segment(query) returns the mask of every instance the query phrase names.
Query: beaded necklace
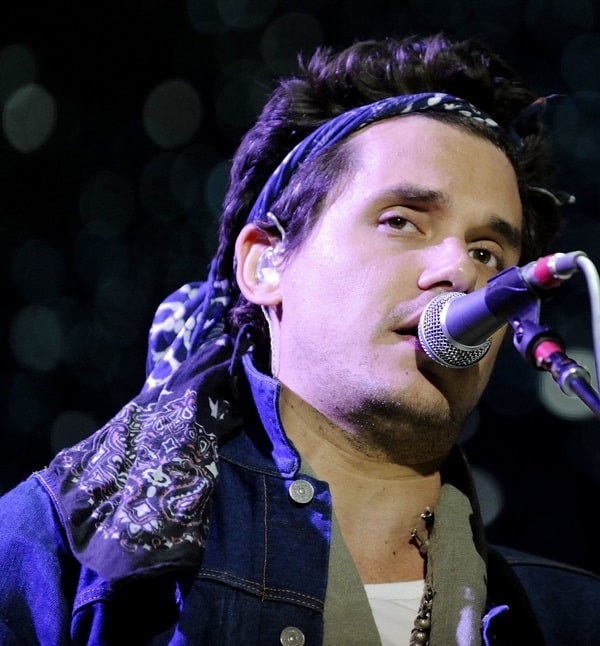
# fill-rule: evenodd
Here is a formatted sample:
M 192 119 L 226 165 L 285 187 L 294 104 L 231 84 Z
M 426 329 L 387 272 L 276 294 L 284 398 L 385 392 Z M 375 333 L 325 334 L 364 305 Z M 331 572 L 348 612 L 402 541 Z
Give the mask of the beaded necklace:
M 434 593 L 429 572 L 426 566 L 426 574 L 423 594 L 411 634 L 409 646 L 428 646 L 429 640 L 431 625 L 431 612 Z M 410 539 L 417 547 L 427 566 L 427 554 L 429 542 L 429 538 L 434 520 L 434 515 L 430 508 L 426 507 L 424 511 L 420 516 L 424 521 L 427 538 L 423 537 L 416 528 L 411 529 Z

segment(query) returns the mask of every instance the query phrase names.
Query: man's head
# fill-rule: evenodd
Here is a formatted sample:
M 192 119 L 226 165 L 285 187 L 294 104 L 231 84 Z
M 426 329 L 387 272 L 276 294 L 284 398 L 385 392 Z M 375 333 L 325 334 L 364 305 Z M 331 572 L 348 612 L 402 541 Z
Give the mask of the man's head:
M 217 258 L 219 276 L 232 278 L 235 241 L 261 189 L 271 173 L 294 146 L 321 124 L 346 111 L 387 97 L 424 92 L 444 92 L 462 98 L 489 115 L 512 136 L 512 141 L 500 138 L 493 132 L 457 115 L 430 114 L 430 118 L 454 121 L 471 130 L 477 130 L 503 148 L 513 164 L 518 179 L 523 210 L 521 263 L 544 254 L 561 225 L 559 210 L 551 195 L 540 189 L 552 190 L 551 153 L 539 119 L 521 113 L 538 98 L 514 70 L 484 46 L 474 41 L 453 42 L 438 34 L 431 37 L 359 42 L 339 53 L 326 49 L 318 50 L 307 62 L 301 62 L 299 76 L 281 82 L 270 98 L 257 121 L 244 138 L 233 160 L 230 187 L 226 197 Z M 299 168 L 272 209 L 285 232 L 286 253 L 290 253 L 302 243 L 318 219 L 321 207 L 330 190 L 349 170 L 348 148 L 341 142 Z M 251 322 L 258 345 L 268 349 L 266 323 L 260 309 L 241 297 L 232 317 L 233 332 L 245 323 Z M 259 224 L 277 241 L 281 234 L 271 220 Z
M 464 419 L 478 400 L 491 372 L 501 333 L 488 354 L 476 365 L 458 372 L 441 367 L 426 356 L 417 339 L 416 328 L 421 312 L 432 297 L 447 291 L 469 292 L 483 286 L 495 273 L 517 262 L 521 252 L 522 206 L 515 170 L 505 153 L 492 142 L 457 125 L 436 120 L 419 112 L 381 120 L 357 131 L 344 141 L 348 168 L 321 204 L 319 216 L 300 245 L 271 259 L 276 274 L 259 276 L 258 266 L 276 239 L 252 222 L 243 227 L 236 244 L 238 284 L 247 300 L 265 309 L 270 322 L 272 373 L 289 389 L 336 427 L 342 428 L 360 444 L 362 452 L 384 452 L 392 461 L 420 463 L 445 455 L 454 442 Z

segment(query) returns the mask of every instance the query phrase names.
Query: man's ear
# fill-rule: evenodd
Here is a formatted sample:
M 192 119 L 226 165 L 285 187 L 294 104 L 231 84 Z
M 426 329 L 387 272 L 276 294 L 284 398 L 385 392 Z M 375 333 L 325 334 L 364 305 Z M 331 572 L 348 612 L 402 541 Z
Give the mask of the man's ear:
M 279 260 L 275 241 L 264 230 L 251 223 L 244 226 L 237 238 L 235 247 L 236 265 L 236 279 L 241 292 L 248 301 L 263 306 L 278 305 L 281 301 L 278 266 Z

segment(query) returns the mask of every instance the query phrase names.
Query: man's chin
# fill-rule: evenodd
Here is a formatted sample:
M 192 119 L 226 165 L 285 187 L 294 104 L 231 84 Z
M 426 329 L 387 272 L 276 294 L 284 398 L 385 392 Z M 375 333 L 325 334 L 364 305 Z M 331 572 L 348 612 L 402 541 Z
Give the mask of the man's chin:
M 353 428 L 358 429 L 363 442 L 377 451 L 381 451 L 393 461 L 401 461 L 405 464 L 415 464 L 443 458 L 457 441 L 468 413 L 468 410 L 455 410 L 449 405 L 448 400 L 437 391 L 437 396 L 428 396 L 422 392 L 404 393 L 402 398 L 373 398 L 354 409 L 350 418 L 346 420 Z

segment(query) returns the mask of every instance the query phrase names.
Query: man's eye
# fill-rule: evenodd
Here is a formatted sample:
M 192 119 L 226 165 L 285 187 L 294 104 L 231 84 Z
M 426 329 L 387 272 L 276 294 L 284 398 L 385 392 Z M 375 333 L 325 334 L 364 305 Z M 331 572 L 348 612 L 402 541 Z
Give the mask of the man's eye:
M 398 216 L 395 216 L 384 219 L 384 224 L 396 230 L 409 231 L 417 231 L 417 227 L 410 221 L 402 217 Z
M 499 269 L 501 264 L 499 258 L 489 250 L 482 248 L 478 248 L 476 249 L 471 249 L 469 252 L 470 255 L 474 260 L 492 268 Z

